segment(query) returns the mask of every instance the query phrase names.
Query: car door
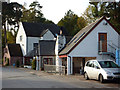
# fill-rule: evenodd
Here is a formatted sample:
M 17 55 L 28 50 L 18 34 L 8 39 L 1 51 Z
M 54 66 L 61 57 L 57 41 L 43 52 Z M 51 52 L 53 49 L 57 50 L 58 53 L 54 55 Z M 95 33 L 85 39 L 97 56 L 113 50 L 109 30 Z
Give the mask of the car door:
M 93 66 L 93 61 L 90 61 L 87 68 L 87 73 L 89 78 L 92 79 L 92 75 L 93 71 L 92 72 Z
M 96 62 L 98 61 L 94 61 L 93 63 L 92 76 L 93 79 L 97 79 L 98 75 L 99 75 L 100 67 L 98 63 Z

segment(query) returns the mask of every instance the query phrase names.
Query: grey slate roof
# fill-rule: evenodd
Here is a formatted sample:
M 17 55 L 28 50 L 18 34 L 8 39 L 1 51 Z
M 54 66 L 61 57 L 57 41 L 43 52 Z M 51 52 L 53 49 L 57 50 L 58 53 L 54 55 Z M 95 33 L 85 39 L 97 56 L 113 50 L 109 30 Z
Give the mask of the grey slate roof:
M 34 57 L 34 50 L 32 50 L 26 54 L 25 57 Z
M 55 43 L 57 43 L 53 40 L 41 40 L 39 41 L 40 49 L 40 55 L 46 56 L 44 55 L 53 56 L 55 55 Z
M 101 17 L 101 18 L 97 20 L 89 25 L 85 27 L 76 34 L 64 48 L 60 53 L 59 51 L 59 55 L 61 55 L 68 54 L 70 51 L 70 49 L 71 51 L 73 47 L 78 44 L 78 42 L 82 40 L 88 33 L 93 27 L 94 29 L 94 26 L 100 22 L 100 20 L 104 19 L 104 17 Z
M 32 37 L 39 37 L 44 34 L 47 29 L 48 29 L 52 32 L 55 37 L 57 36 L 55 35 L 60 33 L 60 31 L 61 27 L 60 27 L 55 24 L 50 24 L 38 23 L 34 23 L 22 22 L 26 35 Z M 68 32 L 63 28 L 62 27 L 63 31 L 63 35 L 68 35 Z
M 21 44 L 8 44 L 8 46 L 9 52 L 11 57 L 22 57 L 23 55 L 20 45 Z

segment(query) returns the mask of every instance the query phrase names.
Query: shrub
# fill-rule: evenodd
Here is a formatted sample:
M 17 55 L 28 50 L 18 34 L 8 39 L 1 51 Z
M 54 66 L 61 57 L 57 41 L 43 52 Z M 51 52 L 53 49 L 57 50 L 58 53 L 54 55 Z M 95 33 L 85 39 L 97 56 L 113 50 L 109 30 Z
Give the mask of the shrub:
M 36 60 L 34 58 L 32 61 L 32 69 L 36 70 Z
M 9 59 L 7 58 L 5 66 L 9 66 Z
M 20 65 L 20 63 L 18 59 L 16 62 L 16 67 L 19 67 Z

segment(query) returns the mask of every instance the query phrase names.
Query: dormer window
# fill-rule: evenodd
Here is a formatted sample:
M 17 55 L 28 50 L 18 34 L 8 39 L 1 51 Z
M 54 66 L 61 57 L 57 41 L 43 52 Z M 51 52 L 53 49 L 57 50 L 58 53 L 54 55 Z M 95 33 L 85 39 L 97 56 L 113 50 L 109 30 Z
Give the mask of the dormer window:
M 22 41 L 22 34 L 20 37 L 20 41 Z

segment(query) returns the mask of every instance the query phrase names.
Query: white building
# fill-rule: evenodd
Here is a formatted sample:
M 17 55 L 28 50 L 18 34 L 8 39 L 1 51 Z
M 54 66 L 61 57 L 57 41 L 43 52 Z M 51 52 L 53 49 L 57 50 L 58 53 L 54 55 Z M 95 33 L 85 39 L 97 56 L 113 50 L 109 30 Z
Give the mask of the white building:
M 18 33 L 16 39 L 16 43 L 19 44 L 20 44 L 23 54 L 23 56 L 26 56 L 26 54 L 28 59 L 33 58 L 34 54 L 33 56 L 34 52 L 33 51 L 36 46 L 38 46 L 39 41 L 44 40 L 49 41 L 51 40 L 56 41 L 57 35 L 61 34 L 60 33 L 60 29 L 61 30 L 59 26 L 58 28 L 58 26 L 54 24 L 50 24 L 36 23 L 32 23 L 22 22 L 21 24 L 20 22 L 20 27 L 18 31 Z M 67 33 L 64 29 L 63 34 L 66 35 L 67 35 Z M 32 56 L 30 56 L 31 54 L 32 52 Z
M 55 64 L 62 65 L 66 65 L 67 69 L 67 75 L 71 74 L 80 73 L 80 69 L 83 70 L 86 61 L 92 59 L 100 59 L 104 60 L 111 59 L 115 60 L 115 50 L 119 48 L 120 48 L 120 34 L 113 26 L 105 17 L 103 17 L 101 18 L 95 22 L 87 26 L 78 32 L 65 47 L 59 54 L 59 63 L 57 63 Z

